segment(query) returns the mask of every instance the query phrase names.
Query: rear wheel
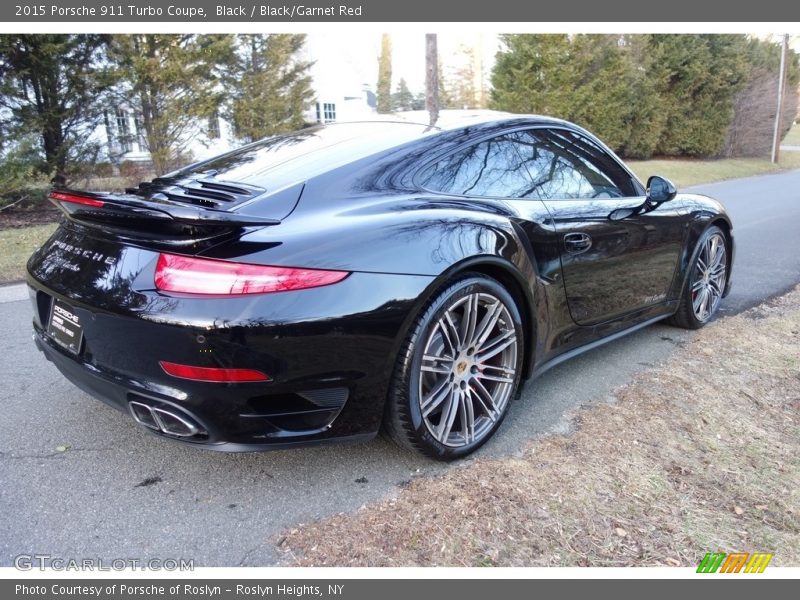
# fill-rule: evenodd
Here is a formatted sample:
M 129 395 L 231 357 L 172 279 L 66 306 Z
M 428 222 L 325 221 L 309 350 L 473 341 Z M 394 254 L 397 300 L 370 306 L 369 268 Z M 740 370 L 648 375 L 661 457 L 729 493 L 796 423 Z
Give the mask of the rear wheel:
M 707 230 L 699 241 L 687 283 L 681 297 L 678 309 L 670 321 L 675 325 L 689 329 L 698 329 L 709 322 L 718 309 L 727 282 L 728 262 L 727 241 L 724 233 L 718 226 L 712 226 Z
M 469 275 L 454 281 L 431 300 L 413 325 L 398 357 L 387 409 L 387 428 L 391 436 L 401 445 L 440 460 L 451 460 L 468 454 L 482 445 L 496 431 L 506 414 L 510 402 L 519 384 L 523 354 L 523 333 L 519 311 L 511 295 L 496 281 L 485 276 Z

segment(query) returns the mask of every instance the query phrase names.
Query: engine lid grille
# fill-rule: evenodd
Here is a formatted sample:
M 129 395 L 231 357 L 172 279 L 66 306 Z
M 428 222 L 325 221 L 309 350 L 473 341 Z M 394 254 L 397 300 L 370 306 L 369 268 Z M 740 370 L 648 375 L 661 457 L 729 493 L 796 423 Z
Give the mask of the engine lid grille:
M 137 195 L 150 201 L 171 204 L 187 204 L 209 208 L 226 210 L 245 201 L 250 200 L 264 193 L 264 188 L 236 182 L 218 181 L 209 173 L 203 173 L 196 177 L 168 178 L 156 178 L 149 182 L 142 182 L 137 187 L 126 189 L 126 193 Z

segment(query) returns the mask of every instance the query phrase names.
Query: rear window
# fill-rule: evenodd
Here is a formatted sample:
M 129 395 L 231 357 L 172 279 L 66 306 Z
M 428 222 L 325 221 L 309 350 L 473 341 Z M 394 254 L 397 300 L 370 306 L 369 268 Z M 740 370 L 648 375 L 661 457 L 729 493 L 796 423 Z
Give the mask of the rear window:
M 187 167 L 164 177 L 181 177 L 201 173 L 210 173 L 217 181 L 240 182 L 259 186 L 271 191 L 296 183 L 348 163 L 417 139 L 429 131 L 426 126 L 414 124 L 377 122 L 373 123 L 352 123 L 313 127 L 289 134 L 270 137 L 217 157 Z

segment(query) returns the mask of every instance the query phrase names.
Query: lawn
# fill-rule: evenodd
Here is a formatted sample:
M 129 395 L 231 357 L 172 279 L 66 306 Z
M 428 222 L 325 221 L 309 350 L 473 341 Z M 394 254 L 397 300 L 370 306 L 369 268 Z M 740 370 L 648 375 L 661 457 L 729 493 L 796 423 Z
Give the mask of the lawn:
M 768 159 L 752 158 L 709 159 L 654 159 L 643 161 L 627 160 L 627 164 L 644 183 L 650 175 L 658 174 L 672 180 L 679 188 L 698 184 L 796 169 L 800 169 L 800 152 L 792 151 L 782 151 L 778 165 L 772 164 Z
M 782 142 L 782 144 L 787 145 L 793 145 L 800 146 L 800 124 L 795 124 L 792 128 L 788 133 Z
M 57 227 L 56 223 L 27 227 L 0 229 L 0 280 L 0 284 L 24 280 L 24 267 L 29 256 L 44 243 Z

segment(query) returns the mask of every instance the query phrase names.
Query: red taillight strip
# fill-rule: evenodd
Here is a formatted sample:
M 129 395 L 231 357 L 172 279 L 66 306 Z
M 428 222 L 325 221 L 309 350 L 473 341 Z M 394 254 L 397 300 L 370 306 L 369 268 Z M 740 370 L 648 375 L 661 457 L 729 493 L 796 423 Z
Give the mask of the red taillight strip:
M 233 295 L 266 293 L 305 289 L 329 285 L 341 281 L 351 273 L 343 271 L 268 266 L 238 263 L 227 261 L 168 254 L 161 254 L 158 259 L 155 274 L 155 285 L 158 290 L 170 292 L 211 295 Z
M 103 201 L 88 197 L 73 194 L 53 191 L 49 194 L 49 198 L 63 202 L 75 203 L 93 207 L 101 207 L 105 204 Z
M 253 382 L 262 382 L 272 380 L 269 376 L 260 371 L 251 369 L 231 368 L 211 368 L 186 365 L 164 361 L 159 361 L 159 364 L 166 373 L 174 377 L 196 381 L 226 383 Z

